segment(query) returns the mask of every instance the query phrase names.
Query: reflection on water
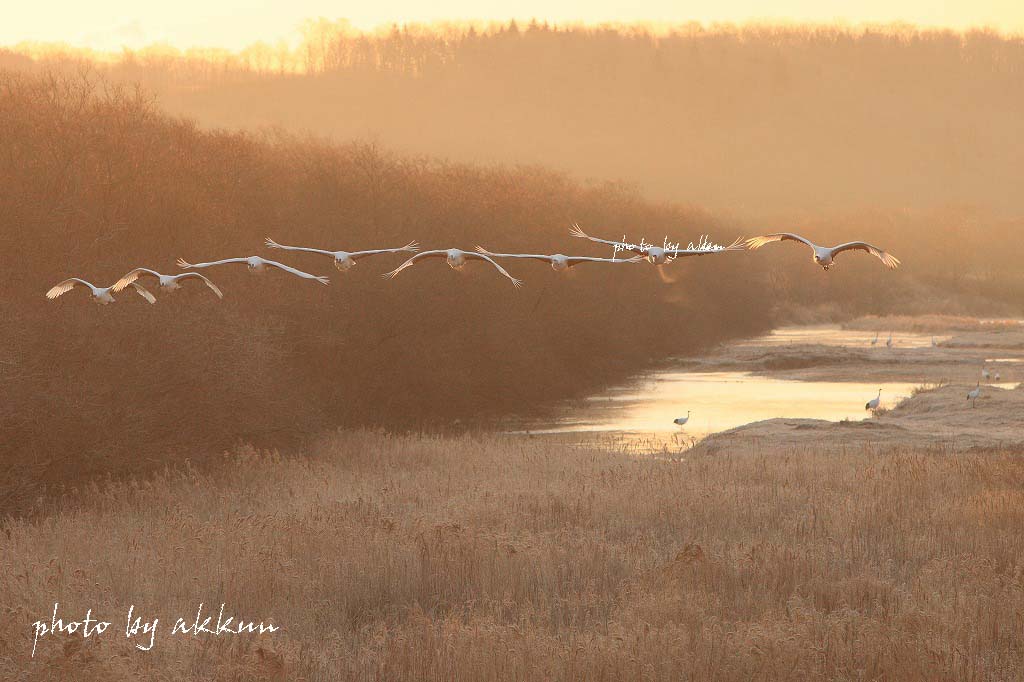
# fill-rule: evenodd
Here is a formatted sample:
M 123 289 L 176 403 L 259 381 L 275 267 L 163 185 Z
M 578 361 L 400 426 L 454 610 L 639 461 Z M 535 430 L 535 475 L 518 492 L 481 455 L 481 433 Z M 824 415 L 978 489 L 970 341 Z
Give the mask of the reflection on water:
M 613 388 L 566 410 L 555 423 L 534 424 L 527 430 L 533 434 L 603 434 L 656 446 L 663 443 L 677 444 L 756 421 L 774 418 L 812 418 L 836 421 L 864 419 L 871 415 L 864 407 L 882 388 L 881 407 L 889 408 L 910 395 L 915 385 L 907 383 L 812 382 L 779 379 L 745 372 L 696 372 L 660 371 L 643 377 L 626 387 Z M 871 347 L 876 332 L 847 330 L 835 325 L 780 328 L 765 336 L 736 343 L 741 346 L 780 347 L 796 344 L 861 347 Z M 885 346 L 889 333 L 881 333 L 875 345 L 881 354 L 901 348 L 924 348 L 932 345 L 932 335 L 904 333 L 893 333 L 893 349 Z M 690 411 L 690 420 L 683 428 L 672 422 Z M 934 337 L 939 344 L 950 337 Z
M 637 434 L 668 435 L 680 432 L 697 438 L 755 421 L 779 417 L 837 420 L 859 420 L 869 416 L 864 404 L 882 390 L 881 407 L 891 407 L 910 394 L 915 385 L 902 383 L 873 384 L 842 382 L 811 382 L 783 380 L 741 372 L 702 372 L 696 373 L 662 372 L 654 375 L 627 389 L 615 389 L 587 400 L 584 406 L 572 411 L 556 423 L 530 432 L 537 433 L 597 432 L 625 432 Z M 691 412 L 689 422 L 681 428 L 672 423 L 675 418 L 685 416 Z
M 811 345 L 815 344 L 832 346 L 871 347 L 874 340 L 875 347 L 887 349 L 888 332 L 877 333 L 873 331 L 861 331 L 844 329 L 837 325 L 812 325 L 814 326 L 782 327 L 765 336 L 735 343 L 739 346 L 781 346 L 801 344 Z M 892 332 L 893 348 L 921 348 L 931 346 L 933 338 L 937 344 L 947 340 L 950 336 L 936 336 L 914 333 Z

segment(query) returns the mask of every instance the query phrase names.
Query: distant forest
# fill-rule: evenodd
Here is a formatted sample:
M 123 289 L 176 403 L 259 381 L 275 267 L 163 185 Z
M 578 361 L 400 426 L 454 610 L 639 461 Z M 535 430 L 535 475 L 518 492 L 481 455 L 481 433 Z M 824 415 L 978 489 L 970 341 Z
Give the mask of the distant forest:
M 628 26 L 600 28 L 510 24 L 485 28 L 458 26 L 407 26 L 370 34 L 352 31 L 344 22 L 308 21 L 298 46 L 257 44 L 238 54 L 219 50 L 178 51 L 155 48 L 102 60 L 82 52 L 38 47 L 0 55 L 0 65 L 18 69 L 77 68 L 91 62 L 116 81 L 138 82 L 155 94 L 164 109 L 216 126 L 255 128 L 279 125 L 345 140 L 377 141 L 397 150 L 471 162 L 539 163 L 583 179 L 625 180 L 653 198 L 690 203 L 744 218 L 776 221 L 806 220 L 862 208 L 919 210 L 950 207 L 1003 217 L 1024 215 L 1024 198 L 1018 190 L 1024 157 L 1024 39 L 985 32 L 924 31 L 907 28 L 766 27 L 682 27 L 658 32 Z

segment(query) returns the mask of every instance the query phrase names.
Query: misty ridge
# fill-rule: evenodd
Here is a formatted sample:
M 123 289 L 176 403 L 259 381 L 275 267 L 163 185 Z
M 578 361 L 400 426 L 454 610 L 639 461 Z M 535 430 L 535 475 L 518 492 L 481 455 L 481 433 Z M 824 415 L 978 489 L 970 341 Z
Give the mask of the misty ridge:
M 29 511 L 44 495 L 97 477 L 141 473 L 244 442 L 260 447 L 290 446 L 337 426 L 431 429 L 549 411 L 561 399 L 582 397 L 676 355 L 691 354 L 728 338 L 759 333 L 784 320 L 834 320 L 864 313 L 1020 314 L 1024 283 L 1018 266 L 1023 213 L 1013 212 L 1018 118 L 999 113 L 1019 99 L 1017 42 L 992 36 L 848 37 L 792 31 L 664 37 L 609 31 L 557 31 L 539 28 L 464 34 L 454 47 L 443 34 L 360 36 L 337 62 L 313 55 L 307 72 L 275 73 L 229 60 L 128 56 L 122 61 L 6 54 L 0 86 L 0 241 L 8 257 L 0 284 L 0 378 L 12 399 L 0 404 L 5 456 L 0 464 L 0 510 Z M 719 243 L 765 231 L 764 220 L 748 217 L 759 196 L 795 222 L 772 227 L 811 228 L 819 242 L 858 238 L 875 242 L 905 261 L 900 270 L 880 276 L 877 262 L 851 257 L 825 276 L 802 249 L 783 246 L 674 263 L 669 284 L 647 263 L 556 273 L 543 263 L 506 263 L 527 285 L 520 292 L 485 267 L 453 272 L 441 262 L 425 263 L 386 283 L 378 276 L 402 261 L 381 256 L 340 275 L 325 257 L 266 251 L 262 239 L 334 249 L 395 247 L 416 239 L 425 247 L 612 256 L 567 234 L 573 222 L 602 237 L 690 242 L 706 234 Z M 879 193 L 912 157 L 907 137 L 878 122 L 882 103 L 843 108 L 833 99 L 853 85 L 903 103 L 898 110 L 931 121 L 939 100 L 950 124 L 974 131 L 971 151 L 985 154 L 991 185 L 951 180 L 974 167 L 939 163 L 903 180 L 979 191 L 974 204 L 924 191 L 922 209 L 893 208 Z M 43 292 L 67 276 L 81 276 L 105 287 L 139 265 L 173 273 L 178 256 L 193 261 L 250 255 L 275 258 L 332 280 L 329 288 L 270 274 L 256 278 L 241 267 L 208 271 L 226 299 L 186 289 L 147 305 L 128 291 L 113 306 L 97 307 L 75 292 L 48 303 Z M 817 128 L 778 116 L 751 128 L 751 104 L 819 111 Z M 855 172 L 828 155 L 854 152 L 873 157 L 858 182 L 835 174 Z M 934 154 L 947 154 L 958 138 L 918 124 Z M 822 76 L 837 64 L 850 72 L 845 87 Z M 926 88 L 910 76 L 927 72 L 950 81 Z M 763 71 L 780 62 L 789 80 L 763 80 Z M 675 188 L 674 202 L 654 199 L 658 185 Z M 380 127 L 376 141 L 359 140 L 370 120 Z M 406 58 L 381 61 L 395 40 Z M 756 132 L 789 157 L 747 139 Z M 936 71 L 926 54 L 949 61 L 949 69 Z M 856 70 L 876 43 L 875 65 Z M 782 61 L 751 59 L 755 48 Z M 889 188 L 912 205 L 913 191 Z M 829 149 L 815 140 L 835 134 Z M 881 137 L 858 141 L 857 130 Z
M 104 58 L 101 70 L 117 81 L 143 83 L 169 112 L 190 116 L 205 125 L 252 128 L 280 125 L 342 140 L 371 139 L 400 151 L 465 161 L 537 163 L 583 178 L 631 181 L 652 198 L 686 202 L 754 220 L 808 220 L 865 207 L 920 210 L 956 206 L 1017 218 L 1024 207 L 1015 186 L 1021 167 L 1024 133 L 1024 39 L 982 31 L 921 30 L 904 26 L 867 28 L 746 26 L 702 28 L 695 25 L 650 29 L 635 26 L 555 27 L 533 23 L 481 27 L 412 25 L 371 33 L 353 31 L 345 22 L 307 21 L 299 46 L 257 44 L 243 51 L 147 49 Z M 25 47 L 27 56 L 11 52 L 0 63 L 37 70 L 91 60 L 87 52 Z

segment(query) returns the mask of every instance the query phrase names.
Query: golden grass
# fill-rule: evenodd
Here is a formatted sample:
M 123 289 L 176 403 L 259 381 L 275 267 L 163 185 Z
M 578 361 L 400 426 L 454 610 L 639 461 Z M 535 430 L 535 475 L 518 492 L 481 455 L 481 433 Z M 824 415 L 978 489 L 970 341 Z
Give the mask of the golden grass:
M 45 517 L 4 522 L 0 536 L 0 678 L 64 679 L 422 679 L 1011 680 L 1024 672 L 1024 460 L 1010 452 L 953 454 L 863 450 L 836 457 L 806 451 L 772 455 L 757 451 L 668 461 L 576 449 L 531 439 L 397 437 L 371 433 L 335 435 L 301 460 L 240 449 L 204 472 L 186 471 L 135 482 L 95 485 Z M 249 620 L 271 621 L 285 630 L 272 635 L 223 638 L 160 637 L 151 652 L 134 651 L 119 631 L 130 603 L 162 624 L 193 611 L 201 600 Z M 56 636 L 42 640 L 32 661 L 32 621 L 48 618 L 56 600 L 64 616 L 80 619 L 86 608 L 114 623 L 98 640 Z

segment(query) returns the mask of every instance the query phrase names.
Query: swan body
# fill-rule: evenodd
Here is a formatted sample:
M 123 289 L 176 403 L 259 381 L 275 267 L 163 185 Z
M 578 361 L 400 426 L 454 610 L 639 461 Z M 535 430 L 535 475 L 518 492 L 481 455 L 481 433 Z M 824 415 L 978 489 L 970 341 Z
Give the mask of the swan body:
M 107 305 L 116 301 L 111 293 L 116 285 L 109 287 L 98 287 L 80 278 L 69 278 L 55 285 L 46 292 L 46 298 L 52 300 L 57 298 L 77 286 L 82 286 L 89 289 L 95 302 L 102 305 Z M 132 282 L 132 286 L 138 294 L 151 304 L 156 302 L 155 297 L 147 290 L 136 282 Z
M 418 242 L 412 241 L 402 247 L 355 251 L 345 251 L 341 250 L 335 251 L 314 248 L 283 245 L 267 237 L 264 242 L 267 248 L 316 253 L 332 257 L 335 268 L 342 272 L 347 271 L 356 265 L 359 260 L 370 256 L 389 253 L 410 252 L 417 252 L 419 248 Z
M 265 272 L 270 267 L 276 268 L 302 278 L 316 281 L 324 285 L 329 284 L 329 278 L 322 276 L 316 276 L 275 261 L 264 259 L 258 256 L 222 259 L 218 261 L 192 264 L 179 257 L 177 265 L 182 268 L 203 268 L 232 263 L 244 263 L 250 271 L 257 273 Z
M 894 269 L 900 265 L 899 259 L 872 245 L 862 241 L 855 241 L 842 244 L 832 247 L 819 246 L 799 235 L 792 233 L 776 233 L 752 238 L 746 241 L 746 246 L 753 251 L 770 242 L 783 241 L 796 241 L 804 244 L 811 248 L 813 255 L 813 261 L 827 271 L 833 266 L 835 258 L 839 253 L 851 250 L 861 250 L 878 257 L 887 268 Z
M 495 258 L 517 258 L 538 260 L 548 262 L 554 271 L 563 272 L 581 263 L 593 262 L 602 263 L 635 263 L 643 260 L 643 256 L 637 256 L 627 259 L 614 259 L 591 257 L 568 256 L 561 254 L 544 255 L 540 254 L 524 254 L 494 253 L 478 245 L 475 250 L 479 253 Z
M 156 279 L 161 290 L 170 292 L 180 289 L 182 280 L 193 279 L 200 280 L 220 298 L 224 298 L 221 290 L 207 278 L 199 273 L 191 272 L 180 273 L 175 275 L 166 275 L 147 268 L 136 268 L 128 273 L 115 283 L 112 288 L 114 292 L 119 292 L 142 277 L 151 277 Z
M 425 251 L 419 253 L 407 260 L 394 270 L 382 275 L 385 279 L 392 279 L 405 269 L 411 267 L 422 260 L 429 258 L 444 258 L 451 269 L 460 270 L 471 260 L 480 260 L 489 263 L 501 274 L 510 280 L 515 288 L 520 288 L 523 284 L 522 280 L 517 279 L 510 274 L 490 256 L 482 253 L 464 251 L 459 249 L 444 249 Z
M 882 389 L 879 389 L 878 394 L 875 398 L 867 402 L 865 406 L 865 410 L 874 410 L 878 408 L 880 403 L 880 394 Z
M 972 402 L 972 408 L 976 406 L 976 401 L 980 394 L 980 382 L 978 382 L 975 389 L 971 390 L 967 395 L 967 400 Z

